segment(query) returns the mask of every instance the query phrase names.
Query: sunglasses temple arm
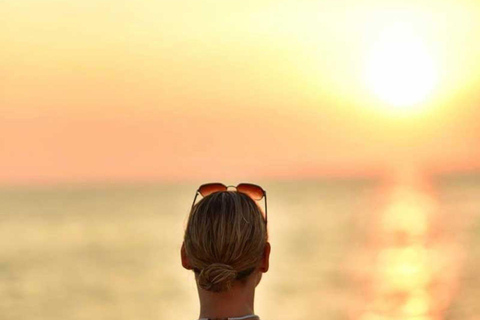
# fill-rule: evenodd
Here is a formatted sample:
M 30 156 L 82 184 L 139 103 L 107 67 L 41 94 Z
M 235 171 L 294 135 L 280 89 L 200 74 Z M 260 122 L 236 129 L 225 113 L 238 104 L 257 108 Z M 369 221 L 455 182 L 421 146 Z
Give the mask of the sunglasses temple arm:
M 268 221 L 267 210 L 267 197 L 266 192 L 264 192 L 265 202 L 265 219 L 266 225 Z
M 198 190 L 196 193 L 192 204 L 192 209 L 195 203 L 196 198 L 198 194 Z

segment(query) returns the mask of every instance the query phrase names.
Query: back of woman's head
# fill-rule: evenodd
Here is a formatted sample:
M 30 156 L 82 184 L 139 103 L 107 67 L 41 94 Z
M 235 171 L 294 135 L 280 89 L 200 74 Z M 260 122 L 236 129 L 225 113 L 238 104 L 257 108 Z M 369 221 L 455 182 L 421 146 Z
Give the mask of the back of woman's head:
M 185 252 L 192 267 L 198 277 L 198 285 L 207 291 L 220 292 L 229 290 L 237 279 L 243 283 L 260 263 L 268 237 L 262 212 L 254 200 L 244 193 L 228 191 L 221 191 L 210 194 L 194 205 L 190 213 L 184 237 Z

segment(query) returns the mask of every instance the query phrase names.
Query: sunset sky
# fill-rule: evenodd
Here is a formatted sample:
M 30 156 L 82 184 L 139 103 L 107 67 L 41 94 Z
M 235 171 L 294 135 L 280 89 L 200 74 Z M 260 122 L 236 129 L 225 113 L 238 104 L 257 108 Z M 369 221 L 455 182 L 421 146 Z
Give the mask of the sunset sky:
M 142 1 L 94 0 L 72 1 L 0 0 L 0 185 L 89 181 L 171 181 L 273 178 L 295 178 L 368 175 L 403 167 L 413 167 L 437 172 L 480 171 L 480 1 L 306 1 L 228 1 L 220 0 Z

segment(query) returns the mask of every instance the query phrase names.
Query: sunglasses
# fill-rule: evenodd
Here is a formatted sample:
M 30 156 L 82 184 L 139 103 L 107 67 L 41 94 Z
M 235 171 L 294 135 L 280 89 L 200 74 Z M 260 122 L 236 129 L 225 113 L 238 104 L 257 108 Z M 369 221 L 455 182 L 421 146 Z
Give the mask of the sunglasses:
M 198 194 L 202 195 L 204 197 L 209 195 L 215 192 L 222 191 L 227 191 L 229 187 L 233 187 L 239 192 L 246 194 L 253 200 L 258 201 L 265 197 L 265 224 L 267 224 L 267 204 L 266 191 L 261 187 L 257 185 L 248 183 L 241 183 L 236 186 L 231 185 L 227 186 L 221 183 L 208 183 L 200 186 L 197 191 L 192 204 L 192 209 L 194 205 L 196 198 Z

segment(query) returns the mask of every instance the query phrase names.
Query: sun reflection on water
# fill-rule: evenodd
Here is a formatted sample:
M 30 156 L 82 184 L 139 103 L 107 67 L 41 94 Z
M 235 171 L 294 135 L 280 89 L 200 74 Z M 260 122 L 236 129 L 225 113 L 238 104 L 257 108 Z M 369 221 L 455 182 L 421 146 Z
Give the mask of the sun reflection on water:
M 353 319 L 358 320 L 391 320 L 396 319 L 437 320 L 443 318 L 443 314 L 451 298 L 453 289 L 455 285 L 455 271 L 459 262 L 451 248 L 459 249 L 454 246 L 450 246 L 441 240 L 435 227 L 435 213 L 439 209 L 433 193 L 428 188 L 413 186 L 402 186 L 398 185 L 382 193 L 384 202 L 380 207 L 376 217 L 371 254 L 372 258 L 365 287 L 365 296 L 362 309 Z

